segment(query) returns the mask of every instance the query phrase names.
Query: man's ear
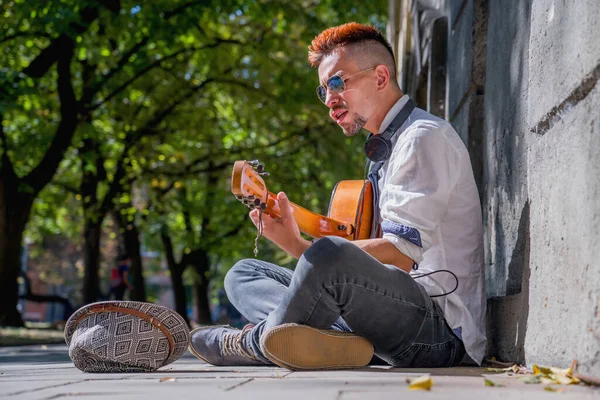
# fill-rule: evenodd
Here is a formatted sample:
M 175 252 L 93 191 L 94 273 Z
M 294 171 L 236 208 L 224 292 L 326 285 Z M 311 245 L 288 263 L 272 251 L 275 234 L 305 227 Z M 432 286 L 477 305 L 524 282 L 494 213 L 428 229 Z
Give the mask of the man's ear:
M 385 65 L 381 64 L 375 68 L 377 90 L 380 91 L 385 89 L 389 83 L 390 79 L 390 74 L 388 69 Z

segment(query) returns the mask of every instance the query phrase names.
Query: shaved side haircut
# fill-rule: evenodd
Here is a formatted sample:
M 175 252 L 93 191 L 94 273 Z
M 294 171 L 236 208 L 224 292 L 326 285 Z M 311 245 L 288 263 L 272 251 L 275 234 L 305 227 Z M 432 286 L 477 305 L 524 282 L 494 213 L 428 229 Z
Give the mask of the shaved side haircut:
M 325 57 L 333 53 L 343 47 L 350 54 L 351 58 L 360 69 L 372 68 L 374 63 L 384 65 L 388 68 L 390 75 L 390 81 L 397 86 L 395 57 L 391 46 L 387 40 L 375 27 L 352 22 L 327 29 L 314 38 L 309 47 L 308 59 L 311 67 L 318 67 Z

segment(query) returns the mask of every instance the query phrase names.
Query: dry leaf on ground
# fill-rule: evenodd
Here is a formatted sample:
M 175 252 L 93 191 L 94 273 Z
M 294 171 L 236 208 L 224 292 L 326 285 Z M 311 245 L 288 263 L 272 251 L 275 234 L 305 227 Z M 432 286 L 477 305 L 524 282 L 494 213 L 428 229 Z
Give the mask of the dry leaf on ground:
M 516 364 L 506 368 L 486 368 L 483 370 L 490 372 L 506 372 L 518 374 L 527 374 L 531 372 L 524 366 L 520 366 Z
M 546 384 L 553 384 L 553 383 L 566 385 L 569 384 L 576 384 L 580 382 L 580 380 L 573 376 L 573 367 L 568 368 L 564 369 L 552 367 L 539 366 L 535 363 L 533 366 L 533 373 L 535 376 L 540 378 L 540 382 Z
M 160 379 L 159 382 L 172 382 L 176 381 L 176 378 L 170 377 L 164 377 Z
M 518 379 L 523 382 L 527 384 L 537 384 L 541 383 L 540 377 L 532 375 L 527 376 L 519 377 Z
M 499 384 L 497 383 L 488 379 L 484 378 L 485 386 L 494 387 L 502 387 L 505 385 Z
M 433 386 L 433 381 L 429 375 L 425 375 L 414 379 L 407 379 L 407 383 L 409 384 L 409 389 L 412 390 L 427 390 L 427 391 L 431 390 L 432 384 Z

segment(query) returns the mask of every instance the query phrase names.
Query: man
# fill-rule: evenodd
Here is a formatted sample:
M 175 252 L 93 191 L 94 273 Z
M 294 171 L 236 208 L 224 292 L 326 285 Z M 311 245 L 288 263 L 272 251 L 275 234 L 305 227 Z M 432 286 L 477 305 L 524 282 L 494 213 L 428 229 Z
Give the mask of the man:
M 373 239 L 351 241 L 329 236 L 312 242 L 302 239 L 285 194 L 278 193 L 282 216 L 278 221 L 263 215 L 263 235 L 298 260 L 295 272 L 260 260 L 251 259 L 239 261 L 226 276 L 225 287 L 230 300 L 252 324 L 238 330 L 225 327 L 203 327 L 193 331 L 190 351 L 205 361 L 217 365 L 256 365 L 273 363 L 292 369 L 318 369 L 359 367 L 368 364 L 374 354 L 395 367 L 445 367 L 457 365 L 463 358 L 481 363 L 485 349 L 484 318 L 485 311 L 481 212 L 478 194 L 466 148 L 449 123 L 415 107 L 398 86 L 392 49 L 385 38 L 373 27 L 352 23 L 325 30 L 312 41 L 308 59 L 318 71 L 321 84 L 316 93 L 329 109 L 329 114 L 349 137 L 364 128 L 371 133 L 366 148 L 367 156 L 380 161 L 371 164 L 372 179 L 376 186 L 379 228 L 375 226 Z M 258 227 L 258 210 L 249 214 Z M 419 277 L 434 270 L 439 273 Z M 380 228 L 384 237 L 376 237 Z
M 114 300 L 123 300 L 126 290 L 131 289 L 131 285 L 128 278 L 129 274 L 129 269 L 131 264 L 131 260 L 128 255 L 120 255 L 118 262 L 118 266 L 114 267 L 111 271 L 110 292 Z

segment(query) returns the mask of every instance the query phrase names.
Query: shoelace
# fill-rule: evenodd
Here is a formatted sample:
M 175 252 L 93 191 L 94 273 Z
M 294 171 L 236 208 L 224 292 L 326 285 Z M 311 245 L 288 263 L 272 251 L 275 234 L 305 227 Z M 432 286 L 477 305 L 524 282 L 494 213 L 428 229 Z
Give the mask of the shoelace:
M 246 350 L 242 342 L 244 337 L 255 325 L 246 325 L 240 332 L 232 333 L 228 333 L 223 335 L 221 345 L 221 352 L 223 356 L 233 355 L 237 355 L 249 358 L 253 360 L 257 360 L 259 359 L 250 352 Z

